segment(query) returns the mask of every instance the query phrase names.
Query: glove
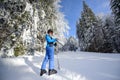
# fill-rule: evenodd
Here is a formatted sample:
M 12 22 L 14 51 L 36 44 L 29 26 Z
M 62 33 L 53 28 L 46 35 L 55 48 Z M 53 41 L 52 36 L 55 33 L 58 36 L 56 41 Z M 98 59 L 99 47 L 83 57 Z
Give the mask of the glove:
M 54 43 L 55 48 L 57 45 L 57 43 Z

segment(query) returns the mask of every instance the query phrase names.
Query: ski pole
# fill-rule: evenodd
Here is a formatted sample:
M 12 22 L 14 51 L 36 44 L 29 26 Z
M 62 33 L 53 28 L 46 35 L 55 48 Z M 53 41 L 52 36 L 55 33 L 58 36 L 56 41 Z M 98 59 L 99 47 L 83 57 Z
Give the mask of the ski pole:
M 57 60 L 58 68 L 60 71 L 60 65 L 58 56 L 58 52 L 57 55 Z
M 58 69 L 60 70 L 61 69 L 60 66 L 60 62 L 58 56 L 59 50 L 57 54 L 56 53 L 57 57 L 57 61 Z M 61 42 L 57 41 L 60 45 L 64 46 Z
M 57 55 L 56 53 L 57 57 L 57 61 L 58 69 L 60 70 L 61 69 L 60 66 L 60 62 L 58 57 L 59 49 Z M 57 41 L 59 44 L 63 46 L 63 44 L 58 41 Z
M 57 41 L 60 45 L 64 46 L 61 42 Z

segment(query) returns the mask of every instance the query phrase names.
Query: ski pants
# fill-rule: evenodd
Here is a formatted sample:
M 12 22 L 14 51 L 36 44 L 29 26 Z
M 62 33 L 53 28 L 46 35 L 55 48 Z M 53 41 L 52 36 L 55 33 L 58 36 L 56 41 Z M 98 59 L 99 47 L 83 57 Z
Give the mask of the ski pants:
M 41 69 L 46 69 L 46 65 L 49 60 L 49 69 L 54 69 L 54 47 L 46 46 L 46 54 L 42 64 Z

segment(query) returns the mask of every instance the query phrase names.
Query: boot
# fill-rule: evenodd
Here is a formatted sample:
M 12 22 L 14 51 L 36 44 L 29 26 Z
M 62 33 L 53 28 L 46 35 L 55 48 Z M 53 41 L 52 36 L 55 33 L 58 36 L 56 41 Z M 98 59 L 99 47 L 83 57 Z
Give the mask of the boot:
M 48 72 L 44 69 L 41 69 L 40 76 L 41 76 L 46 73 Z
M 58 72 L 54 69 L 49 69 L 49 71 L 48 75 L 56 74 Z

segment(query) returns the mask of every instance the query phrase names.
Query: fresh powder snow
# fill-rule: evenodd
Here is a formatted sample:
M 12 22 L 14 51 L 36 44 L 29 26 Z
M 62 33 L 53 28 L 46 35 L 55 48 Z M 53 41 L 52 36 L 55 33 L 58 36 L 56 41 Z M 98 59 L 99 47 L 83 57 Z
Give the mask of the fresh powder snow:
M 98 53 L 82 52 L 60 52 L 59 54 L 55 55 L 55 69 L 57 69 L 58 73 L 53 75 L 48 76 L 48 74 L 44 74 L 41 78 L 41 76 L 39 76 L 41 64 L 44 57 L 44 54 L 35 52 L 37 53 L 33 56 L 21 56 L 13 58 L 0 58 L 0 80 L 120 80 L 120 54 L 110 54 Z M 60 65 L 60 69 L 58 69 L 58 65 L 57 60 L 59 60 Z M 47 67 L 48 69 L 48 64 Z

